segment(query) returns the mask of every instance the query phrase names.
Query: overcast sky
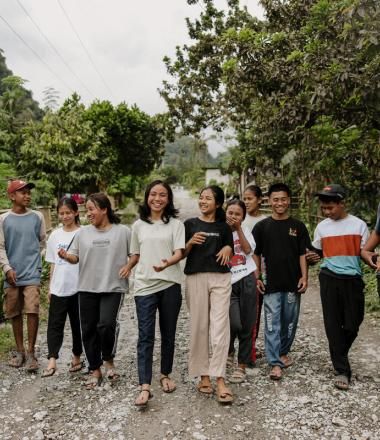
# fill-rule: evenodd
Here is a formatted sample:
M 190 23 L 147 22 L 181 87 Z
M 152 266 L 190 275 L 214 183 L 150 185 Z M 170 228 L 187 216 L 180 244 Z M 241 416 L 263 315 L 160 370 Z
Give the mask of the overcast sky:
M 78 92 L 86 105 L 96 98 L 110 100 L 115 104 L 124 101 L 128 104 L 136 104 L 143 110 L 150 114 L 165 111 L 166 107 L 157 90 L 167 76 L 162 58 L 166 55 L 173 56 L 176 45 L 181 45 L 188 41 L 185 17 L 197 17 L 202 10 L 200 5 L 188 6 L 186 0 L 8 0 L 1 0 L 0 5 L 0 14 L 18 34 L 43 61 L 43 62 L 21 41 L 2 19 L 0 19 L 0 47 L 4 52 L 8 66 L 14 73 L 28 81 L 26 87 L 32 91 L 35 99 L 42 103 L 44 89 L 51 86 L 58 91 L 62 100 L 74 91 Z M 262 17 L 262 11 L 256 0 L 242 0 L 252 14 Z M 68 65 L 69 69 L 41 35 L 27 14 L 29 14 Z M 91 62 L 69 23 L 65 13 L 69 18 L 88 52 Z M 218 6 L 225 7 L 227 0 L 215 0 Z

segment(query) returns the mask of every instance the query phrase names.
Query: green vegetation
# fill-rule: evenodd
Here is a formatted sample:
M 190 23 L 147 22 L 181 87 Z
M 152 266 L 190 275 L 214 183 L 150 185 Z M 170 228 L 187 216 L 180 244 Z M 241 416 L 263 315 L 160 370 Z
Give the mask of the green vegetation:
M 79 193 L 110 190 L 112 194 L 125 193 L 130 196 L 134 196 L 137 181 L 147 175 L 160 163 L 164 150 L 164 143 L 169 130 L 164 116 L 158 115 L 152 117 L 142 111 L 135 105 L 130 107 L 124 103 L 114 106 L 109 101 L 94 101 L 88 108 L 81 102 L 80 97 L 75 93 L 58 108 L 55 90 L 46 89 L 46 108 L 42 111 L 25 88 L 25 80 L 13 75 L 6 66 L 5 59 L 0 49 L 0 188 L 1 194 L 0 207 L 8 207 L 8 202 L 3 198 L 8 178 L 21 177 L 31 179 L 36 183 L 34 202 L 38 204 L 47 204 L 55 197 L 60 197 L 65 193 Z
M 217 130 L 232 129 L 236 136 L 236 146 L 232 152 L 229 168 L 238 172 L 249 169 L 259 184 L 285 179 L 300 198 L 300 204 L 310 208 L 305 213 L 310 214 L 314 191 L 328 182 L 337 181 L 348 187 L 352 212 L 367 220 L 373 220 L 380 193 L 378 174 L 380 159 L 380 40 L 380 3 L 376 0 L 261 0 L 265 13 L 265 20 L 256 19 L 236 0 L 229 0 L 227 10 L 219 10 L 213 0 L 188 0 L 189 4 L 202 3 L 202 11 L 197 19 L 187 21 L 191 43 L 177 49 L 174 59 L 164 58 L 171 81 L 164 82 L 161 93 L 168 105 L 173 125 L 179 127 L 186 133 L 197 133 L 210 126 Z

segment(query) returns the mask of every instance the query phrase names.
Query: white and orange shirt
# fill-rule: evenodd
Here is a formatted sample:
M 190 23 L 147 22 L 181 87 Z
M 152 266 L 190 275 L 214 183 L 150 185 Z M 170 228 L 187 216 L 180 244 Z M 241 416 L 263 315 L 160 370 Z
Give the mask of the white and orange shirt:
M 316 249 L 322 250 L 324 259 L 320 268 L 325 268 L 337 274 L 342 275 L 356 276 L 361 275 L 360 260 L 360 252 L 369 237 L 369 233 L 366 223 L 359 218 L 349 214 L 345 218 L 338 220 L 333 220 L 328 218 L 319 223 L 315 230 L 313 245 Z

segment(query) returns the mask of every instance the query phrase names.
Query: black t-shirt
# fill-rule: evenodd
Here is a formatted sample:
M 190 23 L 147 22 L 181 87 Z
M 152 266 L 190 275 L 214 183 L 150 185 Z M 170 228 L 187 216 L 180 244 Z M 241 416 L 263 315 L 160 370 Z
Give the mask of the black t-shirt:
M 263 256 L 265 265 L 266 275 L 266 293 L 281 292 L 296 292 L 298 282 L 302 275 L 299 261 L 299 257 L 305 254 L 308 243 L 310 243 L 310 238 L 305 225 L 300 221 L 291 217 L 284 220 L 276 220 L 271 217 L 269 217 L 256 224 L 253 230 L 253 235 L 256 243 L 255 254 Z
M 187 257 L 186 265 L 184 270 L 185 274 L 192 274 L 202 272 L 211 272 L 226 273 L 230 271 L 229 267 L 220 265 L 216 260 L 216 255 L 224 246 L 229 245 L 233 250 L 233 237 L 231 228 L 224 222 L 205 222 L 197 218 L 192 218 L 184 221 L 186 242 L 197 232 L 205 232 L 209 234 L 206 238 L 205 242 L 201 245 L 193 245 L 192 249 Z

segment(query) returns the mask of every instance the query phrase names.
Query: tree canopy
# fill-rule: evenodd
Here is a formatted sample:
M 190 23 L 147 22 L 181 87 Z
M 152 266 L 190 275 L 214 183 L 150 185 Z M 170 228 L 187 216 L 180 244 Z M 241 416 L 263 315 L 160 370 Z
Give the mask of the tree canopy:
M 239 153 L 233 155 L 236 167 L 250 168 L 259 183 L 268 178 L 286 179 L 301 191 L 307 202 L 318 186 L 336 180 L 348 187 L 357 210 L 374 208 L 379 195 L 378 183 L 380 158 L 380 3 L 376 0 L 261 0 L 266 19 L 261 21 L 251 16 L 245 7 L 241 7 L 238 0 L 228 0 L 228 10 L 218 10 L 212 0 L 203 0 L 204 9 L 197 20 L 187 22 L 191 44 L 178 48 L 174 59 L 164 59 L 172 79 L 164 83 L 161 93 L 168 104 L 173 123 L 189 133 L 195 133 L 209 126 L 219 130 L 229 126 L 235 130 Z M 196 0 L 188 0 L 190 5 Z

